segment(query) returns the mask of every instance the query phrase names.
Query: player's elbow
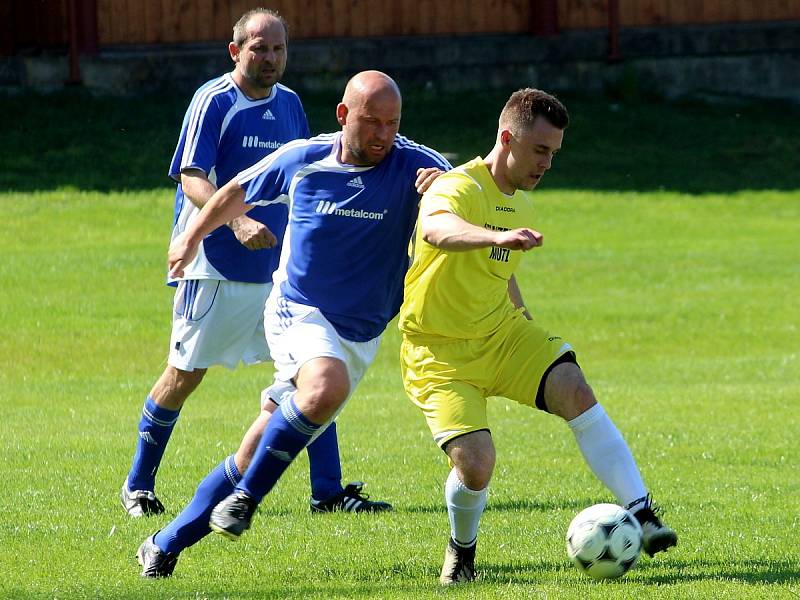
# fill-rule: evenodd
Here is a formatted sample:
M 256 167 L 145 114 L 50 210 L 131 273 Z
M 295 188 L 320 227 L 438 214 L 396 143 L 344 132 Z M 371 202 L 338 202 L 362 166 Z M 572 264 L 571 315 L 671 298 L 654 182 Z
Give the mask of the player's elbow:
M 448 233 L 446 228 L 442 227 L 441 219 L 434 219 L 430 216 L 420 220 L 420 226 L 422 238 L 425 242 L 437 247 L 442 247 L 448 237 Z
M 442 237 L 436 229 L 422 227 L 422 239 L 429 244 L 438 247 L 441 245 Z

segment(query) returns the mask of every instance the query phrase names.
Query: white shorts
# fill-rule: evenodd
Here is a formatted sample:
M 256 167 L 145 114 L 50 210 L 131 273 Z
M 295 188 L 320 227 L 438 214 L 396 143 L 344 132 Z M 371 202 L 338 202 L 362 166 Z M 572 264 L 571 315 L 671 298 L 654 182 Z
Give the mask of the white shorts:
M 363 343 L 350 341 L 339 336 L 334 327 L 317 308 L 292 302 L 282 297 L 277 290 L 267 298 L 265 313 L 265 325 L 266 335 L 275 368 L 275 383 L 262 393 L 262 406 L 268 396 L 279 405 L 287 391 L 293 391 L 292 381 L 302 365 L 314 358 L 327 357 L 337 358 L 346 364 L 350 382 L 350 393 L 336 414 L 340 412 L 355 390 L 378 351 L 381 335 Z
M 241 362 L 252 364 L 269 360 L 270 356 L 264 333 L 264 306 L 273 284 L 258 284 L 216 280 L 183 280 L 178 282 L 178 287 L 174 298 L 172 331 L 168 363 L 175 368 L 188 371 L 220 364 L 233 369 Z

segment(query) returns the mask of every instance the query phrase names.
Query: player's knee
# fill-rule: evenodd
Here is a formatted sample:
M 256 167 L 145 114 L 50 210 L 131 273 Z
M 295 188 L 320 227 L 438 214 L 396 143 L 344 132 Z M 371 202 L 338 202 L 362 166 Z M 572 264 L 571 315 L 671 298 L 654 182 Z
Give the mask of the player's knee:
M 496 453 L 490 437 L 486 436 L 486 440 L 480 438 L 465 440 L 463 444 L 455 445 L 447 450 L 449 456 L 458 473 L 461 480 L 469 489 L 478 490 L 485 488 L 490 483 L 496 459 Z
M 464 461 L 458 471 L 464 485 L 473 490 L 480 490 L 487 487 L 491 479 L 495 463 L 495 455 L 492 448 L 490 451 L 475 453 L 469 456 L 468 460 Z
M 314 398 L 316 403 L 325 405 L 338 406 L 346 399 L 349 394 L 350 387 L 348 378 L 337 373 L 322 376 L 317 383 L 309 390 L 309 394 Z
M 565 363 L 559 365 L 552 370 L 545 383 L 545 400 L 548 411 L 566 420 L 570 420 L 581 414 L 597 403 L 592 390 L 585 380 L 579 367 L 573 363 Z
M 345 401 L 350 393 L 350 382 L 346 366 L 341 361 L 329 359 L 314 366 L 313 371 L 309 370 L 303 373 L 298 380 L 298 392 L 295 397 L 298 406 L 306 416 L 319 423 L 328 420 Z
M 581 414 L 589 409 L 596 404 L 596 399 L 590 386 L 585 381 L 581 381 L 576 387 L 573 397 L 572 409 L 579 414 Z
M 192 371 L 188 371 L 176 370 L 176 375 L 175 386 L 179 396 L 181 396 L 184 400 L 199 386 L 207 371 L 207 369 L 196 369 Z
M 208 369 L 196 369 L 192 371 L 184 371 L 169 365 L 151 390 L 150 395 L 154 402 L 160 407 L 172 410 L 179 410 L 187 399 L 199 385 Z

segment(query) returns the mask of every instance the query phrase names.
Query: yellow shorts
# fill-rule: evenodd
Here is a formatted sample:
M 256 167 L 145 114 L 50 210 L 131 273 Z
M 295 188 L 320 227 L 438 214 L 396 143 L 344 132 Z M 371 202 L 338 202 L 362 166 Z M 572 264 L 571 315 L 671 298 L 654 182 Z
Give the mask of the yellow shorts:
M 405 390 L 412 402 L 421 408 L 436 443 L 441 447 L 452 439 L 473 431 L 489 429 L 486 408 L 486 397 L 501 396 L 532 407 L 536 406 L 536 397 L 540 382 L 548 368 L 558 359 L 568 353 L 574 354 L 572 347 L 559 337 L 553 336 L 517 311 L 492 336 L 475 339 L 448 339 L 431 343 L 432 337 L 424 338 L 404 335 L 401 346 L 401 371 Z

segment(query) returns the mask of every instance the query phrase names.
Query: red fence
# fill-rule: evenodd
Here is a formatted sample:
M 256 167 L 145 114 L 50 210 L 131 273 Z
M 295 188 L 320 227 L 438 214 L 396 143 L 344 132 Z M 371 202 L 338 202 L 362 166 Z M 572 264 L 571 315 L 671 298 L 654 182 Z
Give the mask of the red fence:
M 135 44 L 182 43 L 230 40 L 232 23 L 244 12 L 255 5 L 267 5 L 281 12 L 290 24 L 292 38 L 394 36 L 426 36 L 483 33 L 523 33 L 537 31 L 539 8 L 549 0 L 274 0 L 3 0 L 0 5 L 0 53 L 11 54 L 22 49 L 64 46 L 68 42 L 70 6 L 95 12 L 99 46 Z M 663 26 L 687 24 L 787 20 L 800 20 L 800 0 L 619 0 L 620 26 Z M 608 0 L 557 0 L 558 24 L 561 30 L 606 27 Z

